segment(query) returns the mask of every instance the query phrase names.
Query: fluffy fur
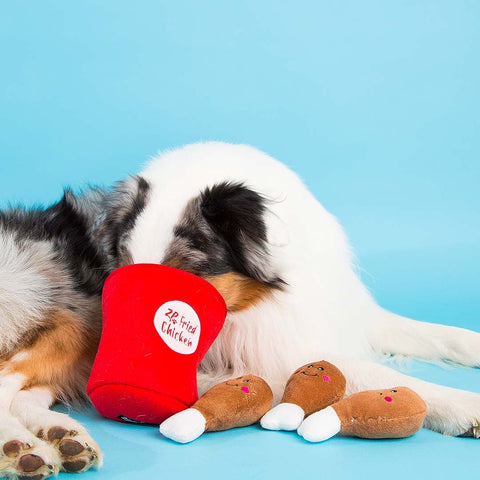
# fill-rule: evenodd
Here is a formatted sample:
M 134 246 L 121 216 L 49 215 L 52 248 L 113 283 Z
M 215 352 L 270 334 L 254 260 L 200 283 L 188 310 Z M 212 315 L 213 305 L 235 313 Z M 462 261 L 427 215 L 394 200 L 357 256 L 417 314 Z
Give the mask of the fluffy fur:
M 322 207 L 293 172 L 280 162 L 249 146 L 218 143 L 202 143 L 159 154 L 141 174 L 120 182 L 109 192 L 94 190 L 78 197 L 67 191 L 61 201 L 47 209 L 16 209 L 0 212 L 0 474 L 39 480 L 59 471 L 80 472 L 101 464 L 101 451 L 82 426 L 68 417 L 49 410 L 49 406 L 58 399 L 70 401 L 81 398 L 101 330 L 100 297 L 104 278 L 114 267 L 135 262 L 163 263 L 190 271 L 207 279 L 223 294 L 229 309 L 226 324 L 202 363 L 199 373 L 200 393 L 223 380 L 249 373 L 261 376 L 270 384 L 278 401 L 289 374 L 300 365 L 324 358 L 338 365 L 347 378 L 347 393 L 405 385 L 419 393 L 429 406 L 425 426 L 446 434 L 480 436 L 480 395 L 440 386 L 409 377 L 376 362 L 381 354 L 403 355 L 433 361 L 448 361 L 471 367 L 480 367 L 480 334 L 463 329 L 429 324 L 397 316 L 378 307 L 355 273 L 349 245 L 337 220 Z

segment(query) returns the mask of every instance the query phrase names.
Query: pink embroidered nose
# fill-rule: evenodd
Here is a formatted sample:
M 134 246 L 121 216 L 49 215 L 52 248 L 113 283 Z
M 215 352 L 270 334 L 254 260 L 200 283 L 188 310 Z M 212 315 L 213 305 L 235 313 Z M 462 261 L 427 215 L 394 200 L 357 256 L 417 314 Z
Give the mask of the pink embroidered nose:
M 326 376 L 323 376 L 324 381 L 328 382 L 332 382 L 331 381 L 330 377 L 325 375 Z
M 244 393 L 248 393 L 250 392 L 248 387 L 242 387 L 241 389 Z
M 383 398 L 385 399 L 384 400 L 388 402 L 392 402 L 392 398 L 388 396 L 387 396 Z

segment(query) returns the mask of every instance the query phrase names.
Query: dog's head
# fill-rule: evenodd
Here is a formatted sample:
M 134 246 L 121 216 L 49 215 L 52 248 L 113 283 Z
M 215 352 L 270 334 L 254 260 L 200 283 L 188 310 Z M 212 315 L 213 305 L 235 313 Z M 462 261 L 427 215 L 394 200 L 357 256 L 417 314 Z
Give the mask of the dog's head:
M 261 195 L 240 183 L 224 182 L 205 187 L 200 193 L 194 194 L 180 205 L 162 191 L 163 185 L 156 185 L 139 176 L 134 176 L 115 185 L 107 204 L 105 217 L 99 230 L 102 244 L 114 268 L 127 264 L 140 262 L 159 263 L 188 271 L 207 279 L 218 288 L 226 300 L 230 310 L 242 309 L 274 290 L 284 287 L 284 283 L 271 264 L 265 218 L 268 203 Z

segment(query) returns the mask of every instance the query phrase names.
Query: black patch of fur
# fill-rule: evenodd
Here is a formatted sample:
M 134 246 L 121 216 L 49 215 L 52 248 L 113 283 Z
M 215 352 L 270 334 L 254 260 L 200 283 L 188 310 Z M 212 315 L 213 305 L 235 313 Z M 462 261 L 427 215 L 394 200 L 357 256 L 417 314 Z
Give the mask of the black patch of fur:
M 187 269 L 201 276 L 218 275 L 232 271 L 243 274 L 273 288 L 281 288 L 284 283 L 272 270 L 269 264 L 269 255 L 267 241 L 267 234 L 264 216 L 267 209 L 265 199 L 259 194 L 240 183 L 223 182 L 204 190 L 200 196 L 190 201 L 174 231 L 176 239 L 171 244 L 164 261 L 175 258 Z
M 66 267 L 70 273 L 74 285 L 80 290 L 89 295 L 101 295 L 104 281 L 109 272 L 105 269 L 106 263 L 100 248 L 93 239 L 92 232 L 96 216 L 101 209 L 101 205 L 105 197 L 104 192 L 97 190 L 94 195 L 88 195 L 77 197 L 67 188 L 62 199 L 58 202 L 45 209 L 39 208 L 26 209 L 21 207 L 8 209 L 0 212 L 0 230 L 14 233 L 17 244 L 21 249 L 25 239 L 37 241 L 48 241 L 53 245 L 53 249 L 60 264 Z
M 216 234 L 225 241 L 226 251 L 229 265 L 233 270 L 258 280 L 262 280 L 252 266 L 252 260 L 248 254 L 249 244 L 253 245 L 254 249 L 259 249 L 268 255 L 266 247 L 266 226 L 263 218 L 266 208 L 264 200 L 259 194 L 239 183 L 223 182 L 205 190 L 201 196 L 201 211 Z
M 149 183 L 142 176 L 133 176 L 116 184 L 113 191 L 108 198 L 105 216 L 99 231 L 101 241 L 105 248 L 107 256 L 114 267 L 119 267 L 122 261 L 128 254 L 125 248 L 125 242 L 134 226 L 136 219 L 145 207 L 150 189 Z
M 242 247 L 239 237 L 240 232 L 256 243 L 266 242 L 266 228 L 263 216 L 266 210 L 265 199 L 256 192 L 239 183 L 223 182 L 205 190 L 201 196 L 201 209 L 204 216 L 209 222 L 216 232 L 222 235 L 234 250 L 241 251 Z

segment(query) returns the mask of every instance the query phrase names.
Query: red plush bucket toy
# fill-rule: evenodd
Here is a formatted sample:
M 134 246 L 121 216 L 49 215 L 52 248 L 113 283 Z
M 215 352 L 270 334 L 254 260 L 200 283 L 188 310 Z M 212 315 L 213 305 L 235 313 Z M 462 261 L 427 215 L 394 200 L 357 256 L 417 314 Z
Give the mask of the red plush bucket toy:
M 103 289 L 103 333 L 87 387 L 87 393 L 99 413 L 106 417 L 120 421 L 139 423 L 159 424 L 172 415 L 191 406 L 198 399 L 196 372 L 201 361 L 223 326 L 226 315 L 226 305 L 218 291 L 208 282 L 194 275 L 174 268 L 153 264 L 135 264 L 118 268 L 108 278 Z

